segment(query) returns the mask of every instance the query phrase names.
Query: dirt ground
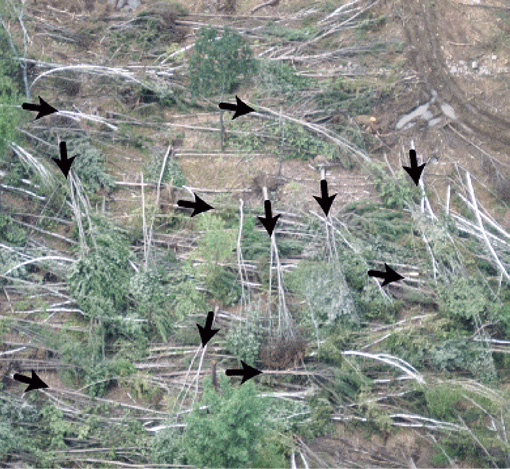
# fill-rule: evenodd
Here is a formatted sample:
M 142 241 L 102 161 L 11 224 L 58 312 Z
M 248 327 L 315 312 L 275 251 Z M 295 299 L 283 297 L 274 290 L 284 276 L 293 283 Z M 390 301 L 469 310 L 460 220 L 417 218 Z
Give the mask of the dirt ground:
M 510 82 L 510 10 L 506 2 L 495 0 L 435 0 L 386 0 L 380 2 L 378 13 L 389 18 L 379 34 L 402 41 L 405 60 L 401 72 L 402 80 L 396 100 L 379 102 L 371 113 L 377 120 L 377 136 L 385 146 L 384 153 L 392 169 L 398 171 L 405 164 L 410 143 L 414 142 L 420 161 L 429 162 L 424 177 L 425 186 L 438 212 L 446 200 L 446 189 L 463 176 L 463 169 L 469 170 L 475 178 L 477 194 L 485 208 L 498 207 L 498 219 L 510 227 L 510 212 L 502 202 L 504 194 L 510 194 L 510 94 L 508 90 Z M 262 206 L 262 185 L 269 186 L 275 201 L 299 210 L 317 208 L 312 196 L 320 193 L 320 161 L 279 160 L 271 155 L 242 155 L 211 149 L 211 156 L 191 156 L 187 154 L 200 146 L 200 134 L 186 129 L 184 141 L 174 154 L 186 177 L 188 186 L 207 190 L 213 198 L 218 191 L 231 190 L 232 201 L 242 198 L 252 207 Z M 386 438 L 354 431 L 344 425 L 336 425 L 333 435 L 316 439 L 308 444 L 331 467 L 379 466 L 384 467 L 432 467 L 432 444 L 417 432 L 405 430 Z M 91 15 L 106 28 L 113 11 L 100 2 L 84 0 L 71 4 L 66 0 L 32 0 L 30 4 L 35 18 L 50 19 L 62 27 L 61 35 L 69 28 L 87 27 Z M 338 165 L 326 165 L 330 193 L 339 193 L 332 210 L 333 215 L 351 202 L 376 198 L 373 183 L 362 169 L 348 170 Z M 51 60 L 64 63 L 70 57 L 77 63 L 104 59 L 100 35 L 96 36 L 95 47 L 84 47 L 80 56 L 63 40 L 56 51 L 45 51 L 45 37 L 38 34 L 32 39 L 40 55 L 52 54 Z M 145 156 L 131 148 L 125 150 L 119 145 L 116 153 L 108 154 L 110 168 L 117 179 L 138 183 Z M 107 207 L 118 220 L 132 223 L 133 214 L 140 211 L 140 189 L 137 185 L 115 191 L 107 202 Z M 86 85 L 74 103 L 89 112 L 105 116 L 109 108 L 115 108 L 117 98 L 108 94 L 107 86 L 103 87 L 104 95 L 96 99 L 86 94 Z M 276 6 L 258 10 L 257 15 L 276 18 L 304 7 L 309 2 L 284 0 Z M 190 22 L 218 13 L 210 2 L 193 0 L 186 3 Z M 169 114 L 166 121 L 198 126 L 206 125 L 211 116 L 196 114 L 184 118 Z M 108 390 L 107 398 L 128 404 L 140 403 L 119 386 Z M 54 371 L 43 371 L 41 377 L 54 388 L 65 387 Z M 237 14 L 248 16 L 259 0 L 238 1 Z M 158 143 L 163 149 L 170 139 L 171 131 L 160 134 Z M 183 38 L 182 46 L 192 43 L 195 37 L 190 33 Z M 7 301 L 0 301 L 0 311 L 6 314 L 9 305 Z M 154 188 L 148 188 L 146 197 L 154 197 Z M 144 0 L 141 8 L 157 3 Z M 12 342 L 23 341 L 22 337 L 12 336 Z M 385 161 L 381 154 L 373 157 Z M 332 69 L 335 64 L 325 64 Z

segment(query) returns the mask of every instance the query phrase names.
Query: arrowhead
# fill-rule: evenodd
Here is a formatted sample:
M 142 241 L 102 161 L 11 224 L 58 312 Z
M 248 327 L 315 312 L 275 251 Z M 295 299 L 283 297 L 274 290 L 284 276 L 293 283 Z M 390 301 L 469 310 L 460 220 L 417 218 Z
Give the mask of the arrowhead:
M 384 286 L 390 283 L 404 279 L 404 277 L 399 274 L 385 263 L 386 275 L 383 282 L 380 286 Z
M 236 95 L 237 107 L 237 108 L 234 115 L 233 114 L 232 120 L 236 119 L 238 117 L 255 111 L 255 110 L 246 104 L 237 96 Z
M 275 226 L 280 215 L 275 215 L 277 216 L 267 218 L 265 217 L 258 216 L 257 218 L 259 219 L 266 229 L 267 233 L 268 232 L 269 236 L 272 236 Z
M 191 215 L 191 217 L 204 212 L 214 209 L 215 208 L 208 204 L 197 195 L 194 192 L 195 199 L 195 203 L 194 210 Z
M 313 196 L 319 204 L 323 210 L 326 216 L 328 216 L 330 209 L 335 198 L 337 194 L 333 194 L 335 195 L 328 196 L 324 198 L 323 198 L 319 196 Z
M 219 330 L 220 329 L 208 329 L 197 324 L 199 331 L 202 343 L 202 346 L 205 347 L 205 346 L 209 341 Z
M 262 372 L 248 365 L 243 361 L 241 359 L 241 363 L 243 367 L 243 378 L 241 382 L 241 384 L 242 384 L 248 380 L 260 374 L 262 374 Z
M 423 163 L 422 165 L 414 167 L 409 167 L 403 166 L 403 170 L 404 168 L 417 186 L 418 185 L 423 171 L 426 164 L 427 163 Z
M 31 382 L 24 392 L 30 392 L 28 391 L 44 388 L 48 388 L 48 385 L 41 380 L 36 373 L 32 370 L 32 377 Z
M 35 119 L 36 120 L 42 117 L 58 112 L 58 110 L 50 105 L 44 100 L 39 96 L 40 105 L 40 109 L 38 114 Z
M 53 159 L 55 162 L 59 167 L 66 178 L 67 178 L 72 165 L 72 163 L 75 158 L 75 156 L 72 157 L 65 160 L 54 158 Z

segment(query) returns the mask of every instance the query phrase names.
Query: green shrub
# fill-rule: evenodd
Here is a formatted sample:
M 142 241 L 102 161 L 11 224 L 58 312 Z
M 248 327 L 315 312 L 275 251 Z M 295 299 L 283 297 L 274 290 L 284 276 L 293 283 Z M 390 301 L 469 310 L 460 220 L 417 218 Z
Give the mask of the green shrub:
M 339 323 L 346 323 L 357 324 L 359 320 L 352 295 L 340 266 L 335 263 L 317 262 L 301 262 L 298 267 L 288 277 L 288 285 L 305 298 L 308 304 L 308 310 L 305 310 L 305 316 L 309 321 L 318 323 L 319 327 L 332 327 Z
M 129 283 L 132 270 L 128 262 L 131 256 L 129 248 L 121 233 L 112 226 L 101 227 L 93 234 L 97 248 L 92 250 L 83 256 L 71 266 L 68 280 L 71 293 L 81 308 L 94 318 L 106 318 L 125 313 L 128 302 Z
M 7 35 L 0 25 L 0 163 L 4 163 L 8 172 L 8 177 L 4 180 L 8 184 L 12 184 L 16 178 L 10 173 L 14 170 L 22 171 L 22 168 L 16 168 L 11 166 L 12 160 L 7 154 L 7 150 L 8 142 L 16 141 L 16 127 L 21 119 L 21 114 L 20 109 L 15 106 L 19 104 L 20 97 L 19 96 L 20 90 L 18 85 L 21 81 L 20 70 L 19 63 L 14 59 Z
M 266 414 L 267 405 L 266 400 L 257 396 L 255 385 L 251 380 L 241 386 L 229 384 L 226 376 L 220 376 L 221 395 L 214 389 L 209 378 L 204 381 L 204 392 L 200 402 L 186 420 L 187 427 L 182 435 L 173 428 L 159 432 L 153 444 L 153 457 L 156 463 L 177 464 L 190 464 L 202 467 L 268 467 L 275 462 L 282 464 L 285 449 L 274 441 L 274 433 Z
M 358 79 L 351 79 L 342 77 L 333 81 L 330 86 L 326 91 L 316 94 L 314 98 L 320 108 L 325 111 L 336 114 L 340 113 L 346 116 L 352 116 L 369 114 L 377 101 L 377 93 L 372 87 L 371 83 L 362 78 Z
M 197 229 L 205 231 L 205 232 L 197 243 L 197 248 L 193 254 L 205 262 L 199 266 L 197 270 L 205 276 L 205 285 L 208 292 L 215 298 L 219 300 L 226 305 L 234 304 L 238 299 L 240 295 L 240 287 L 237 282 L 237 273 L 227 267 L 225 264 L 233 263 L 236 244 L 236 239 L 237 233 L 235 228 L 226 228 L 226 223 L 220 216 L 208 213 L 202 215 L 198 221 Z
M 276 147 L 276 154 L 287 159 L 300 159 L 306 161 L 319 155 L 324 156 L 329 159 L 339 158 L 340 154 L 336 146 L 315 135 L 311 132 L 300 125 L 292 123 L 284 123 L 282 131 L 284 135 L 284 147 Z M 280 132 L 277 126 L 272 132 Z
M 335 383 L 335 391 L 338 395 L 354 401 L 360 392 L 369 386 L 370 380 L 357 370 L 350 366 L 349 367 L 339 368 L 334 371 Z
M 54 449 L 56 450 L 66 448 L 65 436 L 66 437 L 72 436 L 73 430 L 73 425 L 69 422 L 65 420 L 63 412 L 52 404 L 46 404 L 41 411 L 41 427 L 45 429 L 41 436 L 42 436 L 39 448 Z
M 232 355 L 239 359 L 251 364 L 255 363 L 258 359 L 260 350 L 264 337 L 264 331 L 260 319 L 260 313 L 257 311 L 250 311 L 247 316 L 246 321 L 241 321 L 232 326 L 229 330 L 227 337 L 227 348 Z
M 164 170 L 162 179 L 162 183 L 170 183 L 175 186 L 181 187 L 186 183 L 186 179 L 179 165 L 175 159 L 169 156 Z M 148 182 L 158 183 L 160 177 L 163 160 L 163 155 L 156 152 L 150 160 L 145 166 L 146 178 Z
M 457 372 L 460 370 L 467 370 L 476 378 L 486 382 L 490 382 L 495 380 L 497 376 L 494 362 L 491 350 L 487 350 L 480 342 L 473 342 L 464 337 L 457 337 L 433 344 L 430 349 L 429 355 L 431 364 L 437 369 L 444 371 Z
M 471 322 L 476 319 L 485 319 L 489 313 L 489 311 L 493 306 L 493 302 L 489 301 L 485 293 L 485 288 L 482 286 L 480 281 L 474 278 L 457 277 L 450 282 L 439 286 L 440 304 L 442 313 L 449 317 L 457 318 Z
M 316 28 L 309 27 L 305 27 L 293 28 L 283 26 L 281 23 L 277 23 L 273 21 L 269 21 L 264 31 L 268 36 L 280 38 L 289 41 L 304 41 L 311 38 L 314 34 L 316 32 Z
M 190 88 L 192 93 L 207 96 L 212 96 L 221 93 L 229 94 L 235 91 L 242 78 L 247 79 L 253 76 L 257 69 L 255 61 L 252 57 L 252 52 L 246 40 L 239 34 L 226 27 L 222 37 L 218 38 L 216 29 L 203 27 L 198 33 L 198 37 L 190 61 Z
M 185 263 L 182 268 L 172 276 L 173 282 L 171 307 L 176 321 L 197 313 L 202 312 L 206 309 L 206 303 L 203 293 L 198 290 L 198 280 L 196 276 L 197 273 L 190 263 Z
M 396 319 L 404 304 L 403 300 L 389 300 L 383 297 L 377 287 L 371 284 L 365 287 L 361 294 L 355 295 L 356 308 L 360 317 L 366 320 L 372 320 L 390 322 Z
M 309 439 L 321 436 L 331 432 L 334 428 L 331 418 L 334 411 L 333 407 L 327 398 L 320 393 L 315 393 L 306 397 L 306 401 L 310 408 L 311 412 L 311 418 L 303 428 L 304 435 Z
M 22 405 L 20 401 L 11 400 L 5 392 L 0 399 L 0 459 L 3 463 L 7 463 L 12 457 L 19 457 L 23 455 L 25 460 L 33 460 L 34 452 L 34 448 L 31 439 L 30 427 L 37 426 L 40 419 L 40 413 L 35 405 L 25 403 Z
M 262 265 L 269 263 L 271 248 L 271 242 L 269 236 L 261 237 L 256 228 L 258 222 L 256 218 L 247 216 L 244 220 L 243 228 L 242 249 L 244 258 L 251 261 L 258 261 Z
M 169 311 L 169 305 L 172 297 L 169 288 L 165 288 L 164 283 L 163 273 L 155 269 L 142 270 L 131 277 L 130 284 L 130 291 L 135 303 L 134 308 L 137 317 L 146 319 L 148 323 L 149 332 L 148 336 L 152 336 L 153 331 L 157 332 L 161 339 L 166 342 L 172 329 L 175 318 L 171 311 Z
M 198 466 L 229 467 L 247 467 L 256 459 L 258 447 L 265 431 L 261 402 L 256 396 L 256 389 L 253 382 L 247 382 L 243 386 L 235 388 L 222 379 L 222 396 L 216 393 L 213 387 L 205 387 L 201 405 L 210 406 L 209 412 L 197 410 L 191 413 L 187 421 L 188 426 L 184 439 L 184 443 L 188 451 L 188 459 L 190 463 Z
M 376 187 L 386 207 L 401 210 L 403 209 L 406 203 L 412 202 L 419 189 L 410 185 L 408 178 L 403 171 L 399 171 L 396 178 L 376 170 L 372 173 L 374 173 Z
M 311 86 L 312 82 L 309 78 L 298 76 L 294 68 L 287 64 L 278 61 L 264 60 L 259 62 L 259 71 L 257 79 L 259 85 L 264 92 L 274 96 L 289 95 L 289 98 L 292 98 L 292 94 L 307 87 Z
M 21 246 L 25 245 L 26 239 L 26 234 L 24 230 L 15 223 L 13 219 L 9 216 L 4 214 L 0 214 L 0 239 L 14 245 Z M 0 253 L 0 258 L 1 260 L 2 253 Z M 8 253 L 3 253 L 6 255 Z
M 428 410 L 432 417 L 444 421 L 458 421 L 455 406 L 462 398 L 462 394 L 459 389 L 454 388 L 450 385 L 445 384 L 443 385 L 427 385 L 424 392 Z
M 103 154 L 98 151 L 93 145 L 88 138 L 75 138 L 67 140 L 67 146 L 71 156 L 78 155 L 73 164 L 73 169 L 83 183 L 85 189 L 92 191 L 97 191 L 101 189 L 110 189 L 114 187 L 114 178 L 106 171 L 105 164 L 106 159 Z

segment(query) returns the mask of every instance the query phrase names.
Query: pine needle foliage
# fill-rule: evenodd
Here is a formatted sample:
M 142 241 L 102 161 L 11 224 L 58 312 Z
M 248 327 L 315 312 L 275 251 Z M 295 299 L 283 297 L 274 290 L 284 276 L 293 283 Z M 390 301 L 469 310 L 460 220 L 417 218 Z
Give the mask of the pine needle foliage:
M 218 31 L 214 28 L 203 28 L 199 31 L 193 54 L 190 59 L 190 90 L 194 95 L 213 96 L 222 93 L 231 93 L 235 91 L 242 79 L 248 79 L 256 73 L 257 65 L 247 41 L 238 33 L 226 27 L 222 36 L 218 38 Z

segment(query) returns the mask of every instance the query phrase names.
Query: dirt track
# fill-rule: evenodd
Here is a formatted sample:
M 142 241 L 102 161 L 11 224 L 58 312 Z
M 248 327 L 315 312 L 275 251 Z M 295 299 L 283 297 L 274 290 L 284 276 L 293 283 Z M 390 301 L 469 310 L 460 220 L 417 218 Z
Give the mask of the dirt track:
M 462 88 L 461 78 L 454 77 L 448 69 L 444 52 L 444 47 L 440 41 L 450 36 L 451 28 L 455 27 L 441 10 L 453 7 L 451 2 L 438 2 L 434 5 L 424 0 L 400 0 L 400 7 L 404 13 L 403 22 L 408 47 L 408 54 L 410 62 L 425 81 L 430 91 L 437 91 L 440 101 L 451 105 L 454 109 L 458 119 L 457 124 L 472 131 L 476 136 L 485 141 L 493 148 L 499 150 L 507 150 L 510 146 L 510 126 L 509 109 L 504 107 L 497 112 L 491 107 L 486 105 L 472 93 L 468 97 Z

